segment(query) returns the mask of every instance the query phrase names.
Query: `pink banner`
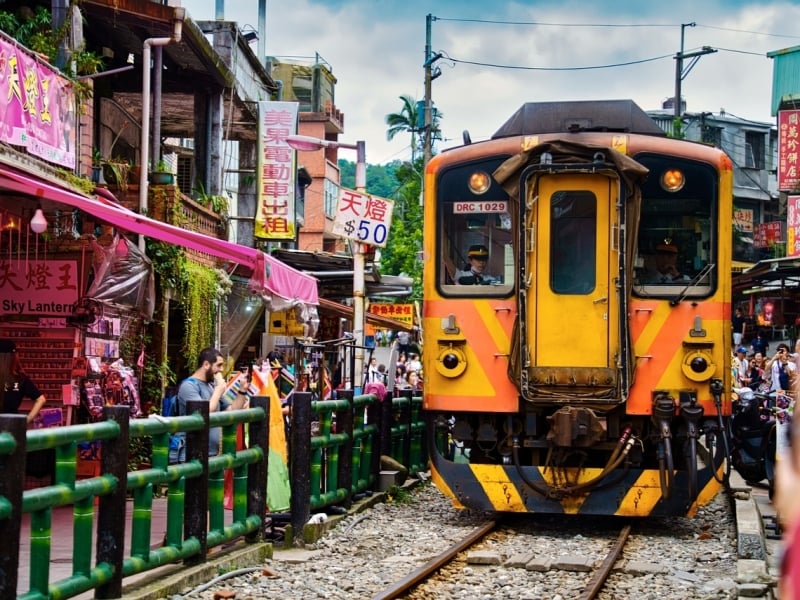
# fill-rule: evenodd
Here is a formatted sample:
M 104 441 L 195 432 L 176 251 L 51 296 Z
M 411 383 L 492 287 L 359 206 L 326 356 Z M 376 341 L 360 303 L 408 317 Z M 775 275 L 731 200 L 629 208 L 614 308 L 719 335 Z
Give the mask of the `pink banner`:
M 800 110 L 781 110 L 778 114 L 778 167 L 777 171 L 778 191 L 792 191 L 797 189 L 800 184 Z
M 75 96 L 72 83 L 47 64 L 41 62 L 23 49 L 4 39 L 0 39 L 0 98 L 4 99 L 5 105 L 0 102 L 2 117 L 0 124 L 0 141 L 14 145 L 26 147 L 30 153 L 50 162 L 73 169 L 76 163 L 75 142 Z

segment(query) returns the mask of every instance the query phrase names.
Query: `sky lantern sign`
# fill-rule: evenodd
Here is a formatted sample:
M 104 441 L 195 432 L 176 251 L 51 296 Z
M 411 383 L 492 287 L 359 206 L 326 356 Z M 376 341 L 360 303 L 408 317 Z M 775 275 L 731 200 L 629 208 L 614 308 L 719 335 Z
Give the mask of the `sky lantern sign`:
M 800 110 L 780 110 L 778 114 L 778 168 L 777 173 L 778 187 L 779 191 L 792 191 L 800 189 Z
M 0 120 L 0 142 L 25 147 L 28 152 L 49 162 L 73 169 L 76 163 L 75 95 L 73 85 L 67 78 L 62 76 L 51 66 L 24 49 L 6 36 L 0 34 L 0 95 L 3 99 L 2 116 Z
M 385 247 L 387 243 L 392 217 L 394 202 L 390 200 L 357 192 L 346 188 L 340 188 L 338 203 L 331 232 L 337 236 L 379 247 Z
M 257 206 L 254 230 L 254 237 L 261 239 L 278 240 L 294 240 L 296 236 L 295 203 L 296 183 L 295 153 L 286 142 L 287 137 L 296 133 L 298 114 L 298 102 L 282 102 L 264 101 L 259 103 L 258 157 L 257 164 Z

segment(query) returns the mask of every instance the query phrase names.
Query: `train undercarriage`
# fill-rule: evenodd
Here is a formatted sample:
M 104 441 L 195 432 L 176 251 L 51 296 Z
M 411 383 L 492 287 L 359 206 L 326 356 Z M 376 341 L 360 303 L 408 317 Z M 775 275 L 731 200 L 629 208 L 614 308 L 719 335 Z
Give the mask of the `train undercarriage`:
M 716 416 L 702 417 L 702 412 L 688 406 L 677 412 L 663 410 L 659 417 L 625 415 L 623 404 L 606 411 L 566 405 L 533 408 L 517 414 L 477 413 L 429 413 L 429 443 L 433 477 L 458 505 L 484 511 L 607 514 L 634 516 L 692 514 L 697 506 L 710 500 L 723 484 L 727 443 L 722 434 L 724 426 Z

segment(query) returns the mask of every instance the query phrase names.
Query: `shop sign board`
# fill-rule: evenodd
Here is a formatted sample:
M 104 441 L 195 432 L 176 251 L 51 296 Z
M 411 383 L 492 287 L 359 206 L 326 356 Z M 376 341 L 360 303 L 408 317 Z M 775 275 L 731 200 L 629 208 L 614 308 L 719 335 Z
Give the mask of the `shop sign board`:
M 780 110 L 778 114 L 778 167 L 777 171 L 778 191 L 792 191 L 800 188 L 800 110 Z
M 357 192 L 346 188 L 340 188 L 339 198 L 332 228 L 332 233 L 337 236 L 374 246 L 386 247 L 391 224 L 394 202 L 390 200 Z
M 259 113 L 257 174 L 257 208 L 255 220 L 254 235 L 258 239 L 281 240 L 294 240 L 296 235 L 295 200 L 296 188 L 296 169 L 294 159 L 295 154 L 286 141 L 287 137 L 297 132 L 298 102 L 283 102 L 263 101 L 258 103 Z
M 409 326 L 413 326 L 414 304 L 371 303 L 369 307 L 369 312 L 380 316 L 385 317 L 404 323 Z
M 800 256 L 800 195 L 789 195 L 787 201 L 787 256 Z
M 754 231 L 754 248 L 768 248 L 783 241 L 782 230 L 782 222 L 778 221 L 756 224 Z
M 746 209 L 734 207 L 733 227 L 735 231 L 746 233 L 753 233 L 754 210 L 750 209 Z
M 78 299 L 78 266 L 75 260 L 54 260 L 36 261 L 12 258 L 0 260 L 0 316 L 20 316 L 25 315 L 65 317 L 71 316 Z

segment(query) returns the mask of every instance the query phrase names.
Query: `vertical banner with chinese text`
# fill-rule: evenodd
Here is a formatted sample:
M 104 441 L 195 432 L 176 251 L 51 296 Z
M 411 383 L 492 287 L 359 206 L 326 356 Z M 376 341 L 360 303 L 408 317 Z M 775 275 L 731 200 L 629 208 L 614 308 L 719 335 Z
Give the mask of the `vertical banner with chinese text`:
M 258 102 L 259 112 L 257 179 L 257 206 L 255 218 L 254 236 L 259 239 L 280 240 L 294 240 L 296 235 L 295 208 L 295 192 L 296 170 L 294 162 L 294 152 L 286 142 L 286 138 L 297 132 L 298 102 Z
M 778 191 L 792 191 L 800 188 L 800 110 L 780 110 L 778 114 L 778 166 L 777 173 Z
M 800 196 L 796 195 L 789 195 L 787 201 L 787 238 L 788 240 L 786 252 L 786 256 L 800 256 Z

